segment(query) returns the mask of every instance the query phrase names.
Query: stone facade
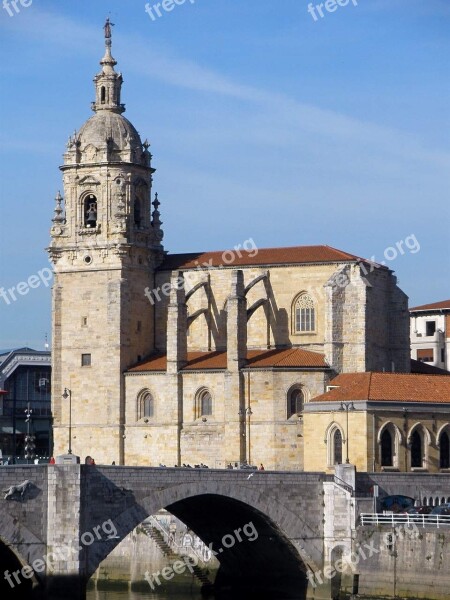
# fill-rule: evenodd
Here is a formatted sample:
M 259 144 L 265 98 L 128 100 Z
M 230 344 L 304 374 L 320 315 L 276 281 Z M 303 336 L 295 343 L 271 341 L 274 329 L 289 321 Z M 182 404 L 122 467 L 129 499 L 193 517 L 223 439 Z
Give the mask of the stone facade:
M 263 463 L 266 468 L 304 469 L 303 405 L 322 391 L 335 373 L 366 371 L 370 369 L 409 371 L 407 298 L 398 288 L 391 270 L 326 246 L 258 249 L 252 239 L 230 252 L 189 255 L 167 255 L 163 249 L 158 197 L 151 208 L 153 170 L 147 141 L 143 143 L 133 125 L 122 116 L 125 107 L 120 101 L 122 78 L 115 70 L 108 37 L 101 71 L 95 78 L 96 97 L 93 116 L 69 140 L 63 166 L 64 200 L 58 193 L 51 234 L 50 255 L 56 269 L 53 296 L 53 375 L 52 384 L 55 454 L 65 452 L 70 420 L 74 454 L 94 456 L 97 462 L 136 465 L 199 463 L 222 467 L 231 462 Z M 71 392 L 72 412 L 68 401 L 62 397 L 66 388 Z

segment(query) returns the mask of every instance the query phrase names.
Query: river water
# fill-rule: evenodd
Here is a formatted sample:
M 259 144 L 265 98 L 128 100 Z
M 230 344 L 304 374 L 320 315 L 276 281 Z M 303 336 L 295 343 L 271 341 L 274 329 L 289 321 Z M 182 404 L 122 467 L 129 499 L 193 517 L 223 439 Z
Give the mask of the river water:
M 107 591 L 91 590 L 87 592 L 86 600 L 205 600 L 205 597 L 200 594 L 194 594 L 175 592 L 168 592 L 159 594 L 155 594 L 150 592 L 116 591 L 109 590 Z M 236 594 L 228 595 L 221 594 L 217 600 L 236 600 L 237 598 Z M 248 596 L 242 596 L 242 600 Z M 275 600 L 284 600 L 278 598 Z M 296 599 L 288 599 L 291 600 L 298 600 Z
M 150 592 L 115 591 L 107 590 L 109 591 L 90 590 L 87 594 L 86 600 L 205 600 L 204 597 L 199 594 L 194 594 L 178 593 L 179 592 L 155 594 Z M 220 600 L 236 600 L 236 593 L 228 596 L 220 595 Z M 274 600 L 282 600 L 284 599 L 278 598 Z M 289 600 L 298 600 L 292 598 Z M 242 598 L 245 599 L 244 595 Z

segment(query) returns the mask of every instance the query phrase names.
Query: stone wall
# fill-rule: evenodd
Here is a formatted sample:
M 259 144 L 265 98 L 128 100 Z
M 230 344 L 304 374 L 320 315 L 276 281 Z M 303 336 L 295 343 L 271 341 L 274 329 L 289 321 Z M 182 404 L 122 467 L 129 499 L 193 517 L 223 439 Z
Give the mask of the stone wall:
M 448 600 L 450 585 L 450 534 L 446 528 L 440 530 L 419 527 L 416 529 L 399 527 L 395 529 L 384 527 L 366 527 L 358 529 L 354 547 L 361 545 L 363 549 L 370 544 L 374 550 L 365 552 L 366 559 L 360 559 L 354 571 L 359 577 L 358 597 L 369 598 L 407 598 L 441 600 Z M 351 593 L 353 588 L 348 584 L 344 591 Z
M 125 377 L 128 402 L 126 407 L 125 450 L 126 464 L 156 466 L 161 463 L 171 467 L 178 463 L 177 440 L 179 445 L 180 462 L 194 464 L 204 463 L 211 467 L 224 468 L 228 463 L 246 459 L 258 465 L 262 462 L 266 469 L 303 470 L 303 446 L 306 434 L 301 421 L 295 415 L 287 420 L 287 395 L 293 385 L 298 384 L 302 386 L 306 400 L 321 393 L 326 383 L 326 373 L 319 371 L 291 372 L 272 371 L 268 369 L 242 373 L 243 406 L 251 406 L 252 414 L 250 418 L 250 442 L 248 417 L 240 419 L 238 403 L 234 410 L 226 410 L 227 390 L 227 372 L 182 372 L 177 379 L 182 391 L 182 423 L 178 434 L 176 406 L 172 401 L 174 394 L 169 392 L 170 383 L 166 373 L 131 373 Z M 210 390 L 213 400 L 213 414 L 204 421 L 195 411 L 195 403 L 198 391 L 205 387 Z M 155 401 L 155 417 L 137 419 L 137 401 L 140 394 L 145 388 L 151 392 Z M 237 438 L 242 437 L 242 453 L 224 443 L 226 426 Z M 311 447 L 316 449 L 320 441 L 312 424 L 313 432 L 310 442 Z M 248 381 L 250 377 L 250 398 Z

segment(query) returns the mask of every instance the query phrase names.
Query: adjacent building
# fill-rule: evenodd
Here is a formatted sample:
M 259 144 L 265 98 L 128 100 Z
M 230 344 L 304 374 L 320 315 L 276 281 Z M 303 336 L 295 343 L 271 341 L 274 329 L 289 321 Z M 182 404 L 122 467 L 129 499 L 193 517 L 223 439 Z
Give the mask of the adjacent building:
M 333 472 L 336 464 L 351 462 L 360 471 L 397 471 L 450 472 L 450 375 L 436 375 L 386 373 L 354 373 L 339 375 L 331 381 L 326 392 L 316 397 L 304 407 L 304 470 Z
M 51 456 L 52 440 L 51 430 L 52 426 L 51 401 L 51 359 L 49 351 L 37 351 L 27 347 L 0 353 L 0 440 L 1 460 L 12 462 L 25 462 L 25 438 L 27 434 L 33 437 L 35 446 L 33 454 L 44 460 Z
M 450 371 L 450 300 L 438 302 L 415 307 L 410 309 L 410 323 L 411 355 L 412 359 L 443 369 Z

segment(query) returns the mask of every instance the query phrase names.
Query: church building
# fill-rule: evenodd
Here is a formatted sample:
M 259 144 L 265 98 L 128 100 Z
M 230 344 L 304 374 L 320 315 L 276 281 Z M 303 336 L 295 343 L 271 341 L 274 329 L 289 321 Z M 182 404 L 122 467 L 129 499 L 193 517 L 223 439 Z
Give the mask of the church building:
M 251 239 L 231 250 L 173 255 L 164 248 L 158 197 L 152 192 L 154 172 L 149 146 L 125 117 L 121 96 L 122 79 L 111 52 L 111 31 L 105 27 L 105 52 L 95 83 L 94 115 L 69 139 L 62 166 L 64 193 L 57 195 L 49 253 L 54 266 L 52 356 L 52 391 L 55 455 L 66 453 L 69 443 L 75 455 L 95 457 L 96 463 L 151 466 L 197 464 L 219 467 L 237 463 L 264 464 L 266 469 L 302 469 L 304 465 L 304 408 L 311 399 L 324 393 L 331 379 L 341 374 L 371 371 L 410 372 L 408 297 L 399 289 L 391 269 L 325 245 L 258 249 Z

